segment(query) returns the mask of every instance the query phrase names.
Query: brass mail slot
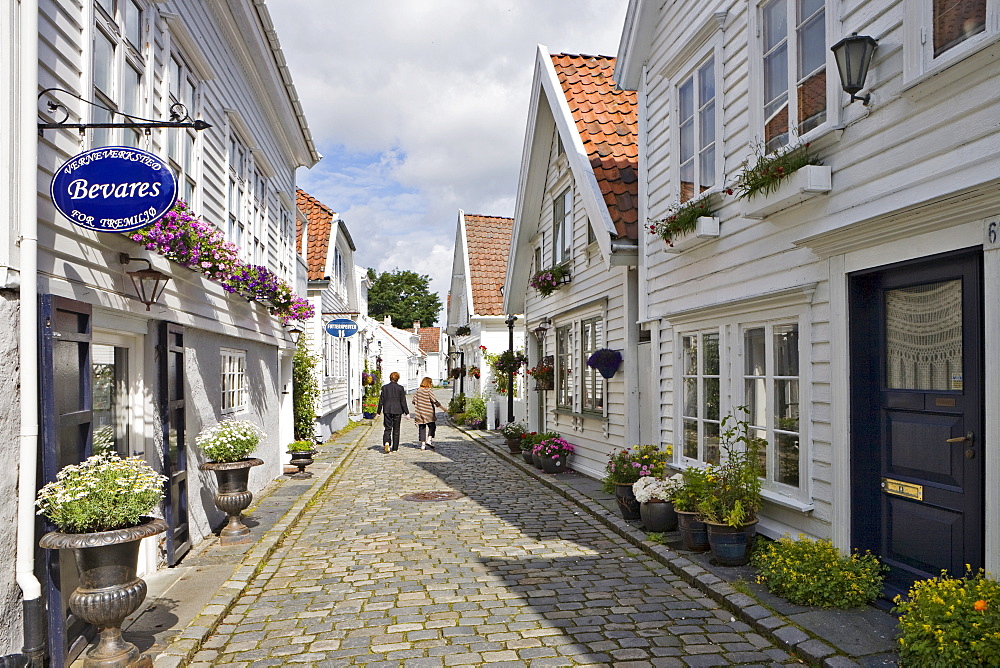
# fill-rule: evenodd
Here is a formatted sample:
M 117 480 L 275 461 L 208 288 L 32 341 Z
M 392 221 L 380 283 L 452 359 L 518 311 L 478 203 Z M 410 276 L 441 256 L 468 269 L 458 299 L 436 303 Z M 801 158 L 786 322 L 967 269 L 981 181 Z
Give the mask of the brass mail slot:
M 918 500 L 922 500 L 923 496 L 923 486 L 907 483 L 900 481 L 887 478 L 882 478 L 882 488 L 886 493 L 907 498 Z

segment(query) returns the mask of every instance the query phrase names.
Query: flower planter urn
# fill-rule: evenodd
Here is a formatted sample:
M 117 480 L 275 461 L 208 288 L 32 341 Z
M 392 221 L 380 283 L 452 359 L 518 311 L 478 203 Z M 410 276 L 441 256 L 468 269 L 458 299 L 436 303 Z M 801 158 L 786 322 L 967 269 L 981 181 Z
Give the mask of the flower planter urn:
M 515 455 L 520 454 L 520 438 L 506 438 L 505 442 L 511 455 Z
M 709 545 L 706 526 L 696 512 L 680 511 L 675 511 L 678 519 L 678 526 L 681 533 L 682 541 L 685 550 L 695 552 L 704 552 L 709 550 Z
M 139 526 L 101 532 L 74 534 L 51 532 L 41 538 L 39 545 L 47 549 L 73 549 L 80 580 L 79 585 L 69 596 L 68 606 L 77 617 L 97 627 L 99 634 L 98 642 L 86 655 L 83 662 L 84 668 L 122 668 L 144 664 L 139 649 L 122 638 L 121 624 L 126 617 L 139 608 L 147 593 L 146 583 L 136 576 L 140 540 L 167 531 L 168 525 L 164 519 L 146 518 Z
M 615 495 L 618 506 L 625 520 L 636 520 L 641 519 L 640 508 L 640 503 L 635 497 L 631 483 L 615 483 Z
M 751 523 L 735 527 L 727 525 L 706 522 L 707 530 L 707 536 L 713 557 L 718 564 L 724 566 L 739 566 L 746 565 L 749 561 L 752 546 L 755 538 L 757 521 L 755 520 Z
M 240 544 L 250 542 L 250 529 L 243 524 L 240 518 L 242 511 L 252 503 L 253 495 L 248 489 L 248 481 L 250 468 L 264 464 L 262 460 L 257 458 L 248 458 L 235 462 L 207 462 L 200 465 L 199 469 L 213 471 L 217 477 L 218 489 L 214 499 L 216 506 L 228 516 L 227 524 L 220 532 L 220 545 Z
M 368 419 L 370 420 L 375 418 L 376 414 L 377 413 L 371 412 L 365 412 L 363 411 L 362 415 L 364 419 Z
M 523 461 L 528 464 L 533 465 L 533 458 L 531 450 L 522 450 L 521 453 Z
M 541 469 L 542 467 L 542 458 L 539 454 L 532 452 L 532 463 L 536 468 Z
M 568 469 L 568 456 L 562 455 L 557 458 L 551 457 L 541 457 L 542 469 L 546 474 L 555 474 L 563 472 Z
M 318 451 L 316 450 L 310 450 L 308 451 L 286 451 L 291 457 L 290 463 L 298 468 L 297 472 L 288 477 L 295 479 L 306 479 L 311 478 L 313 474 L 305 471 L 306 467 L 314 462 L 313 457 Z
M 640 513 L 642 521 L 646 531 L 660 533 L 676 530 L 677 526 L 677 516 L 670 501 L 652 500 L 640 504 Z

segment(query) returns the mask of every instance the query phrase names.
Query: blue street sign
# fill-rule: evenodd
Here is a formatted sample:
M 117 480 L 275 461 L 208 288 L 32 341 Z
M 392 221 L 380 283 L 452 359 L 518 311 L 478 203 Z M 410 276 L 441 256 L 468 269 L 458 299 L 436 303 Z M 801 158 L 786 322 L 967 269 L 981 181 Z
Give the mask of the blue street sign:
M 334 337 L 341 338 L 348 337 L 356 333 L 360 327 L 353 320 L 347 319 L 335 319 L 328 322 L 326 326 L 327 333 Z
M 144 227 L 156 221 L 172 208 L 176 199 L 177 188 L 176 179 L 163 159 L 149 152 L 129 147 L 101 147 L 80 153 L 66 162 L 55 172 L 50 185 L 51 198 L 57 209 L 73 223 L 84 228 L 102 232 L 126 232 Z

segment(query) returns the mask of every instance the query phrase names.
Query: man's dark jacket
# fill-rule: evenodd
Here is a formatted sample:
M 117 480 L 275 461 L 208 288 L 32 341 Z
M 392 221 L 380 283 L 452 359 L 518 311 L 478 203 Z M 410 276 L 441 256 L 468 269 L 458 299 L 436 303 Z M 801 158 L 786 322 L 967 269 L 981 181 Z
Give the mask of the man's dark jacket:
M 406 392 L 404 388 L 396 382 L 390 382 L 383 386 L 381 392 L 376 413 L 395 414 L 409 414 L 406 398 Z

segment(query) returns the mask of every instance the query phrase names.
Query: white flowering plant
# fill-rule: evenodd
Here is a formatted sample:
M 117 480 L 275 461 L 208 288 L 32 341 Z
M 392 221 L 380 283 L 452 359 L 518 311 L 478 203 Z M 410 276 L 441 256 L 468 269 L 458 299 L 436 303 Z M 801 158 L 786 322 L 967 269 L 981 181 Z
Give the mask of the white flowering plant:
M 92 456 L 80 464 L 66 466 L 58 472 L 56 480 L 45 485 L 37 494 L 37 514 L 44 515 L 63 533 L 90 533 L 132 527 L 141 523 L 143 516 L 149 515 L 163 497 L 163 487 L 168 478 L 157 473 L 145 462 L 137 457 L 122 459 L 117 453 L 111 452 Z
M 667 479 L 663 479 L 651 476 L 640 477 L 638 481 L 633 484 L 633 492 L 638 502 L 643 503 L 656 500 L 661 501 L 668 501 L 672 500 L 673 494 L 679 487 L 681 482 L 677 475 Z
M 260 427 L 250 421 L 226 420 L 201 430 L 196 439 L 196 443 L 210 461 L 217 463 L 237 462 L 249 456 L 256 448 L 264 434 Z

